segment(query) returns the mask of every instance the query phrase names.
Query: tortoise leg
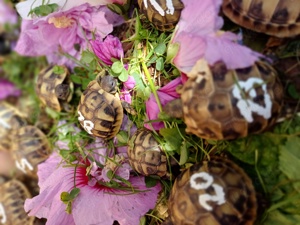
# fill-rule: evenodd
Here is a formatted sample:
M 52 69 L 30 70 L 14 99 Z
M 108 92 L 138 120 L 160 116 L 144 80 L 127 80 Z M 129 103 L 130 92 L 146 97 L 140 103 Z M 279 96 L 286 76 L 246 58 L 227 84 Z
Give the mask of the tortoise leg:
M 135 109 L 133 108 L 131 104 L 125 101 L 121 101 L 122 106 L 125 110 L 127 112 L 132 115 L 136 115 L 137 113 Z
M 163 107 L 163 111 L 168 115 L 171 117 L 178 118 L 183 118 L 183 115 L 182 102 L 180 98 L 178 99 L 176 99 L 169 102 L 164 106 Z

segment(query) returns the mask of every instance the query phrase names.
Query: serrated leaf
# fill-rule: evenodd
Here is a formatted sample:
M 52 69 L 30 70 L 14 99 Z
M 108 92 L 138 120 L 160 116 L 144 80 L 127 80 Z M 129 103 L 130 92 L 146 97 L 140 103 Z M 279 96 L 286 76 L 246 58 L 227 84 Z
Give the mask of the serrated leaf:
M 160 133 L 163 137 L 165 141 L 164 147 L 165 145 L 169 151 L 175 151 L 179 150 L 182 142 L 182 138 L 177 128 L 162 128 L 161 130 L 160 128 Z

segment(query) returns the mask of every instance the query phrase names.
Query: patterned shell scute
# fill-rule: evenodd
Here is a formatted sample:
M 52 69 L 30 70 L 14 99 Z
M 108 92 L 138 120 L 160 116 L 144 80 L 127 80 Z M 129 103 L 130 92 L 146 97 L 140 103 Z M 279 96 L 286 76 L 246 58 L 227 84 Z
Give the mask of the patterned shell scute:
M 41 163 L 47 159 L 51 152 L 51 148 L 47 138 L 45 134 L 35 126 L 24 126 L 18 130 L 14 138 L 12 149 L 12 154 L 15 161 L 16 167 L 20 170 L 25 174 L 35 177 L 37 172 L 37 165 Z
M 252 225 L 256 219 L 257 209 L 257 205 L 255 191 L 251 180 L 245 172 L 238 166 L 230 160 L 216 157 L 209 161 L 204 161 L 191 167 L 180 174 L 176 179 L 170 194 L 168 207 L 172 222 L 177 225 Z
M 276 71 L 267 63 L 263 61 L 258 61 L 252 66 L 247 68 L 234 70 L 227 70 L 225 64 L 221 62 L 209 67 L 206 63 L 200 60 L 188 75 L 189 79 L 184 85 L 181 91 L 181 96 L 183 107 L 184 121 L 187 126 L 187 132 L 192 133 L 202 138 L 220 140 L 226 139 L 227 140 L 244 137 L 251 133 L 258 133 L 262 132 L 274 124 L 281 110 L 283 95 L 283 89 L 278 79 Z
M 143 14 L 145 14 L 149 21 L 159 30 L 164 31 L 169 30 L 174 28 L 178 21 L 180 17 L 181 13 L 181 11 L 184 7 L 183 3 L 179 0 L 138 0 L 138 3 L 141 10 Z
M 28 190 L 20 181 L 14 180 L 9 181 L 0 185 L 0 224 L 7 225 L 33 225 L 34 217 L 29 217 L 24 209 L 24 205 L 26 198 L 32 198 Z
M 300 1 L 296 0 L 252 0 L 224 0 L 222 6 L 224 14 L 230 18 L 234 22 L 249 29 L 256 31 L 279 37 L 287 37 L 294 36 L 300 34 Z
M 139 173 L 145 176 L 153 175 L 157 175 L 161 177 L 165 176 L 167 173 L 167 160 L 159 144 L 154 137 L 152 131 L 145 129 L 139 129 L 133 136 L 130 141 L 128 148 L 128 153 L 129 161 L 132 167 Z
M 81 125 L 87 132 L 93 136 L 102 138 L 107 139 L 113 138 L 119 131 L 123 120 L 123 108 L 120 99 L 114 95 L 104 91 L 99 85 L 95 79 L 88 84 L 87 89 L 83 92 L 78 108 L 79 120 Z
M 43 105 L 53 109 L 56 111 L 60 112 L 62 109 L 60 102 L 58 98 L 55 93 L 55 88 L 59 85 L 64 83 L 71 84 L 69 79 L 68 76 L 68 71 L 66 67 L 63 67 L 65 71 L 64 73 L 60 74 L 55 74 L 53 71 L 53 66 L 49 66 L 41 71 L 38 76 L 37 81 L 36 88 L 36 92 L 39 98 Z M 68 100 L 69 102 L 71 99 L 71 94 Z
M 22 123 L 23 119 L 25 122 L 25 115 L 22 114 L 18 109 L 6 102 L 2 101 L 1 103 L 0 101 L 0 151 L 6 151 L 10 150 L 11 146 L 11 131 L 15 129 L 17 127 L 14 127 L 22 124 L 18 124 L 15 122 L 19 122 Z

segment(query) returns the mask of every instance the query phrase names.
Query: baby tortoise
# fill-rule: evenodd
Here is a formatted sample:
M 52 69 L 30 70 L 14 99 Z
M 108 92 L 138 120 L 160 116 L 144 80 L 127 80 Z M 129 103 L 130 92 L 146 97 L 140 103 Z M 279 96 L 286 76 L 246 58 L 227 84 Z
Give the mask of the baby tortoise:
M 295 36 L 300 34 L 300 1 L 290 0 L 224 0 L 222 7 L 224 14 L 228 17 L 234 22 L 242 26 L 255 31 L 260 32 L 279 37 L 288 37 Z

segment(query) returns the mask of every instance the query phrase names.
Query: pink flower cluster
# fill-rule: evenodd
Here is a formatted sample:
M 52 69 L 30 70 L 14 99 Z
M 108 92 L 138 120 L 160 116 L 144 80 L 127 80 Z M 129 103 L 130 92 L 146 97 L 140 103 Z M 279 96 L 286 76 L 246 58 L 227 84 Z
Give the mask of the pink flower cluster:
M 88 40 L 92 39 L 93 34 L 97 38 L 101 40 L 113 31 L 113 26 L 118 25 L 123 22 L 123 19 L 118 15 L 109 10 L 106 6 L 92 6 L 87 3 L 72 8 L 66 11 L 60 11 L 52 13 L 45 17 L 38 18 L 31 20 L 22 19 L 21 33 L 15 49 L 15 51 L 22 55 L 29 56 L 41 56 L 45 55 L 50 63 L 57 64 L 63 64 L 70 67 L 74 67 L 75 62 L 62 55 L 63 52 L 78 60 L 82 51 L 88 47 Z
M 10 96 L 12 96 L 19 97 L 21 94 L 21 90 L 17 89 L 14 84 L 2 78 L 0 78 L 0 100 L 2 100 Z
M 147 211 L 155 207 L 158 194 L 161 190 L 161 186 L 158 182 L 154 187 L 150 188 L 146 187 L 144 176 L 132 176 L 132 171 L 127 159 L 126 147 L 120 147 L 115 150 L 108 149 L 102 139 L 97 139 L 92 143 L 84 147 L 84 150 L 88 157 L 84 159 L 78 155 L 78 162 L 71 166 L 66 164 L 55 151 L 48 160 L 38 166 L 38 172 L 40 191 L 39 195 L 31 199 L 27 199 L 25 203 L 25 209 L 31 216 L 35 216 L 39 218 L 47 218 L 47 225 L 67 224 L 70 225 L 82 225 L 91 224 L 112 225 L 114 221 L 118 221 L 120 225 L 138 225 L 140 218 L 147 213 Z M 71 210 L 71 214 L 66 213 L 66 204 L 61 200 L 60 196 L 62 192 L 69 192 L 75 187 L 80 189 L 79 195 L 72 201 Z M 121 129 L 128 130 L 130 125 L 126 116 Z M 67 149 L 66 143 L 60 142 L 57 145 L 59 149 Z M 59 132 L 66 132 L 70 128 L 62 128 Z M 137 129 L 132 125 L 130 134 Z

